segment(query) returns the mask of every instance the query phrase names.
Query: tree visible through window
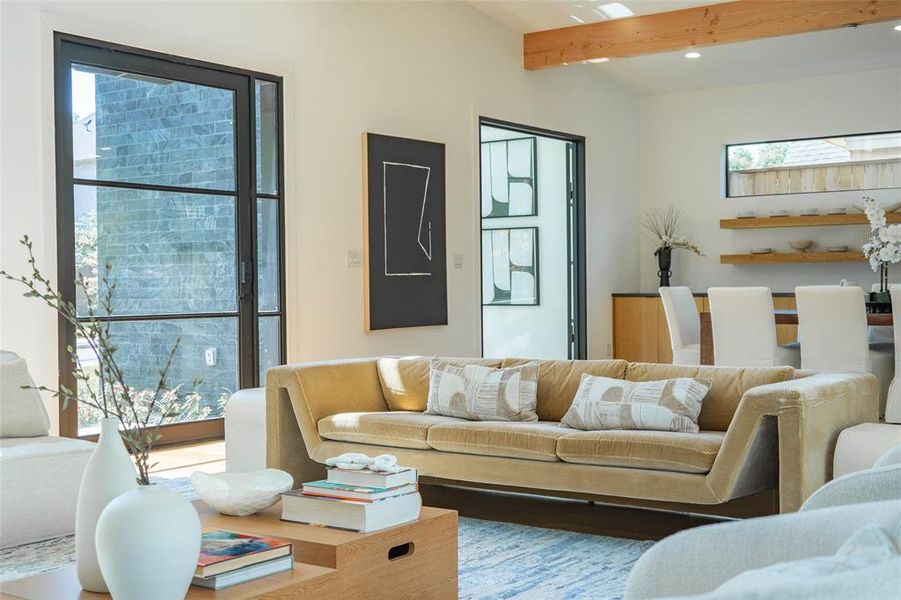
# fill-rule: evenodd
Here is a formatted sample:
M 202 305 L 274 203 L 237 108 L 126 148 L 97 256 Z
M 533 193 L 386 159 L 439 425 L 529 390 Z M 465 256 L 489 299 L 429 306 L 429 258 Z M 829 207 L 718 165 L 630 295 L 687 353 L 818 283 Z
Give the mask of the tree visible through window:
M 727 145 L 727 197 L 796 193 L 876 189 L 901 187 L 901 131 L 873 134 L 866 134 L 735 145 Z

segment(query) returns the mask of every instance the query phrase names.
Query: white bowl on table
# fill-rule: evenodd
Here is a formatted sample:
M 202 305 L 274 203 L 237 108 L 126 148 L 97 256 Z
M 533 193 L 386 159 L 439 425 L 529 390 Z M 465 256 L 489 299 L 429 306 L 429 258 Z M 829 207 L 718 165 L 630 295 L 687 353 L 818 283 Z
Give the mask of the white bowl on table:
M 218 512 L 228 515 L 245 516 L 253 514 L 276 503 L 281 494 L 293 488 L 293 477 L 286 472 L 276 469 L 264 469 L 260 471 L 211 474 L 196 471 L 191 476 L 191 481 L 200 498 Z

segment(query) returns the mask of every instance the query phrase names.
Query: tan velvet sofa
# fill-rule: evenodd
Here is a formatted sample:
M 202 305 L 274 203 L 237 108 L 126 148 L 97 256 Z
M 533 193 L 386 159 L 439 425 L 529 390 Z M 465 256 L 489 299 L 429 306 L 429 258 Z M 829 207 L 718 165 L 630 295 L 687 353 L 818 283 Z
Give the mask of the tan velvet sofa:
M 802 374 L 789 367 L 744 369 L 629 363 L 619 360 L 585 361 L 540 361 L 537 406 L 538 422 L 480 422 L 424 414 L 428 390 L 429 357 L 388 357 L 287 365 L 267 371 L 267 464 L 290 472 L 298 483 L 322 477 L 324 459 L 346 452 L 393 453 L 402 464 L 419 468 L 422 483 L 467 485 L 667 509 L 716 514 L 753 514 L 795 511 L 814 490 L 830 479 L 833 448 L 839 432 L 848 426 L 877 420 L 877 380 L 868 374 Z M 683 376 L 699 376 L 713 383 L 699 416 L 700 433 L 641 431 L 578 431 L 559 424 L 576 391 L 583 373 L 640 381 Z M 493 367 L 520 364 L 524 359 L 466 359 Z

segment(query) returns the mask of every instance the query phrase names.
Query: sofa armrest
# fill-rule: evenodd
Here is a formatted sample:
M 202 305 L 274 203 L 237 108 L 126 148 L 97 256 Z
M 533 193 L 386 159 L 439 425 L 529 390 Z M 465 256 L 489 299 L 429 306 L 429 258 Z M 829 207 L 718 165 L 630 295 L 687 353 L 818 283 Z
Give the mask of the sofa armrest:
M 877 379 L 872 375 L 853 373 L 821 373 L 806 377 L 750 388 L 743 396 L 707 480 L 712 492 L 724 501 L 758 491 L 773 471 L 778 459 L 779 512 L 796 511 L 811 493 L 831 478 L 833 452 L 838 435 L 843 429 L 860 423 L 876 421 L 878 417 Z
M 323 441 L 318 431 L 318 422 L 325 417 L 342 412 L 370 412 L 387 411 L 388 407 L 383 395 L 374 358 L 339 361 L 317 362 L 275 367 L 268 370 L 266 380 L 267 466 L 290 472 L 298 483 L 321 474 L 323 468 L 310 458 L 313 452 Z
M 901 501 L 885 501 L 805 512 L 750 519 L 742 521 L 704 526 L 684 531 L 668 537 L 651 547 L 634 566 L 627 581 L 625 599 L 630 600 L 685 596 L 710 592 L 727 580 L 748 570 L 765 567 L 776 563 L 835 553 L 848 538 L 865 525 L 875 524 L 891 535 L 901 527 Z

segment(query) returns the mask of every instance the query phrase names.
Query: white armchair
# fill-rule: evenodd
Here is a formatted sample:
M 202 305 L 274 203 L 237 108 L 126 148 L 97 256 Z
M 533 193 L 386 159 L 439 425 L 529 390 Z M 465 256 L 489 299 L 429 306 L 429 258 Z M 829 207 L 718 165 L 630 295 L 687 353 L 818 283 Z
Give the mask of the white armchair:
M 799 512 L 706 526 L 684 531 L 662 540 L 642 556 L 630 573 L 625 596 L 627 600 L 658 598 L 700 597 L 712 600 L 721 598 L 714 590 L 728 580 L 746 571 L 784 562 L 833 554 L 853 535 L 866 525 L 873 524 L 889 534 L 894 534 L 896 545 L 901 542 L 901 446 L 884 454 L 872 469 L 856 472 L 829 482 L 808 498 Z M 901 590 L 901 571 L 895 580 L 889 582 L 874 580 L 865 583 L 872 586 L 889 585 Z

